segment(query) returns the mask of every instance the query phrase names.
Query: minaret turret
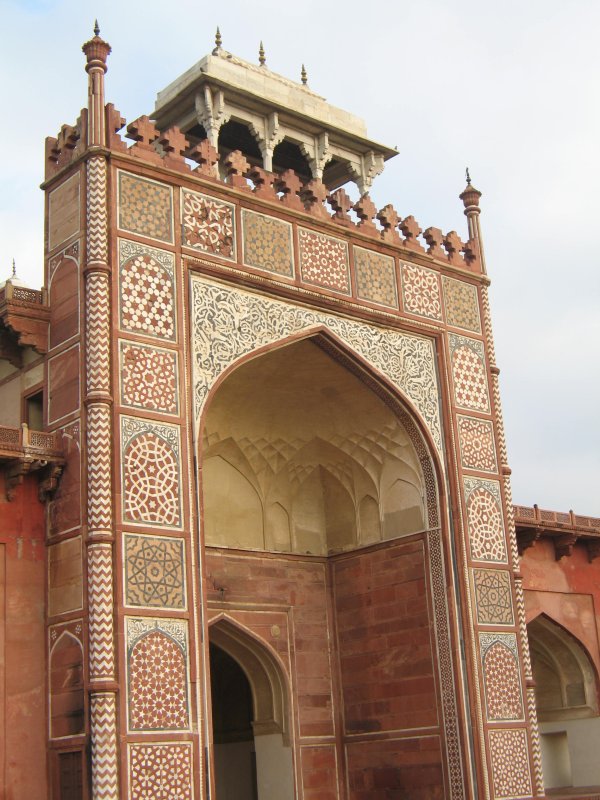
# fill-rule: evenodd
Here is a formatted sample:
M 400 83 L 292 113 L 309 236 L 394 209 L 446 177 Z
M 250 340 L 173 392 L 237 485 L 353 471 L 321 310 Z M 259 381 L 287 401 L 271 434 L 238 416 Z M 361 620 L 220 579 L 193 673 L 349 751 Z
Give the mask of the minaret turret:
M 472 185 L 468 167 L 466 171 L 467 185 L 459 197 L 463 202 L 468 223 L 469 239 L 477 244 L 478 252 L 480 260 L 482 273 L 487 275 L 485 264 L 485 260 L 479 218 L 480 213 L 479 202 L 482 193 Z
M 83 45 L 82 49 L 87 59 L 86 70 L 89 76 L 88 85 L 88 146 L 106 146 L 104 100 L 104 75 L 107 70 L 107 58 L 111 51 L 110 45 L 100 37 L 100 30 L 96 19 L 94 29 L 94 37 Z

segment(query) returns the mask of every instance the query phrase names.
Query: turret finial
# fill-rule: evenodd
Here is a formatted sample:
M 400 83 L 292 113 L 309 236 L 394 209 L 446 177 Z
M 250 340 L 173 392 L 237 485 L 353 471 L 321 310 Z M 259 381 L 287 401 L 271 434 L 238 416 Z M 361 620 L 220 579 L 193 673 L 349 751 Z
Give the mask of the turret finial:
M 302 64 L 301 75 L 301 81 L 304 86 L 307 86 L 308 81 L 307 76 L 307 72 L 304 64 Z
M 100 34 L 100 30 L 98 22 L 98 21 L 96 18 L 93 30 L 95 36 L 99 36 Z
M 260 66 L 265 66 L 266 64 L 266 59 L 264 46 L 262 40 L 260 41 L 259 52 L 259 62 Z
M 466 177 L 467 185 L 470 186 L 471 184 L 471 179 L 468 166 L 467 168 L 466 166 Z
M 12 278 L 16 278 L 16 268 L 15 259 L 13 256 L 12 263 Z
M 222 43 L 222 38 L 220 30 L 218 26 L 217 26 L 216 30 L 215 41 L 216 48 L 217 50 L 221 49 Z

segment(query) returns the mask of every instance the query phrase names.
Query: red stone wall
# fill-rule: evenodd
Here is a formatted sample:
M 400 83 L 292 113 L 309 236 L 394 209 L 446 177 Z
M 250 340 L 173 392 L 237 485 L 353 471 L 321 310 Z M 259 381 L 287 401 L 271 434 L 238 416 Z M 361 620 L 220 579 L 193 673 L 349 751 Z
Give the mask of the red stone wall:
M 0 741 L 0 796 L 5 800 L 43 800 L 47 797 L 46 752 L 45 630 L 44 626 L 45 574 L 44 510 L 37 497 L 37 478 L 26 476 L 23 485 L 17 488 L 14 501 L 8 502 L 5 496 L 4 477 L 0 474 Z
M 333 800 L 338 797 L 338 786 L 348 782 L 352 800 L 390 797 L 389 792 L 410 789 L 412 798 L 443 798 L 443 782 L 440 734 L 424 544 L 419 536 L 407 540 L 326 561 L 295 556 L 251 555 L 208 548 L 206 559 L 211 620 L 223 613 L 256 635 L 277 653 L 290 681 L 297 720 L 294 736 L 296 765 L 301 775 L 305 800 Z
M 575 544 L 572 555 L 556 560 L 554 543 L 551 538 L 543 538 L 524 551 L 521 561 L 521 568 L 524 578 L 527 623 L 543 612 L 576 637 L 587 650 L 600 676 L 600 558 L 589 562 L 588 551 L 584 544 Z
M 443 781 L 439 723 L 433 657 L 433 633 L 429 607 L 424 543 L 422 538 L 412 538 L 408 541 L 396 542 L 388 547 L 349 555 L 334 562 L 333 567 L 344 713 L 346 741 L 347 765 L 351 797 L 360 800 L 389 797 L 391 792 L 410 792 L 410 798 L 443 798 Z

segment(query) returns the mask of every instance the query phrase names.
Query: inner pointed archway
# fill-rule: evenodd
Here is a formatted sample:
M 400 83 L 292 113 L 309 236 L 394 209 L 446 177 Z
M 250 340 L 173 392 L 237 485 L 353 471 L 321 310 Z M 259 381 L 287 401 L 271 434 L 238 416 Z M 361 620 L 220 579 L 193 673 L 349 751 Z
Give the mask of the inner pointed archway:
M 294 800 L 293 760 L 289 737 L 289 706 L 287 686 L 276 660 L 266 648 L 240 628 L 223 618 L 210 627 L 209 637 L 215 788 L 217 800 Z
M 203 443 L 204 538 L 207 545 L 325 556 L 428 529 L 427 502 L 422 464 L 409 435 L 396 414 L 367 384 L 324 351 L 317 338 L 299 341 L 262 355 L 240 366 L 221 384 L 206 416 Z

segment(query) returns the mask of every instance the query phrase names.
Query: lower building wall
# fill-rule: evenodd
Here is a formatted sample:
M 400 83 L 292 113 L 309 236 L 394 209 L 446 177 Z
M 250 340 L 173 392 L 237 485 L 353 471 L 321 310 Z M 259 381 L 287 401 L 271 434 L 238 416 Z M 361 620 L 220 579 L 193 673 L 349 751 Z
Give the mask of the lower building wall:
M 6 501 L 4 479 L 0 476 L 0 785 L 0 796 L 6 800 L 44 800 L 47 796 L 46 744 L 45 637 L 44 603 L 45 599 L 45 556 L 43 507 L 37 499 L 37 478 L 25 477 L 23 485 L 17 488 L 14 501 Z
M 434 664 L 433 630 L 423 535 L 372 548 L 326 559 L 208 549 L 205 562 L 208 576 L 209 621 L 225 617 L 244 628 L 278 656 L 290 686 L 293 715 L 291 738 L 297 781 L 301 783 L 304 800 L 335 800 L 346 786 L 350 800 L 377 800 L 408 791 L 414 799 L 444 797 L 443 746 Z M 256 737 L 256 756 L 260 758 L 260 737 Z

